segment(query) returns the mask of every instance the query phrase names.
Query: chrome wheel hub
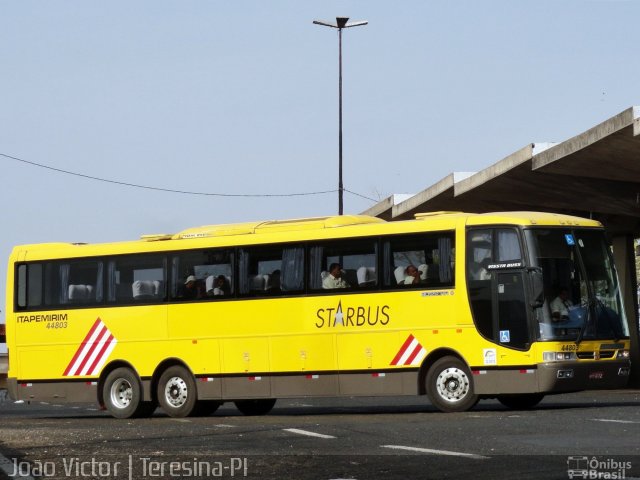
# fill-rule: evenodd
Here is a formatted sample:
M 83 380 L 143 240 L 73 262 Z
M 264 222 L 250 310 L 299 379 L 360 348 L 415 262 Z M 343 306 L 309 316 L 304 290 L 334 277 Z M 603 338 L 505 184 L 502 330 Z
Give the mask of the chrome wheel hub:
M 110 391 L 110 396 L 111 404 L 116 407 L 122 409 L 127 408 L 131 403 L 133 395 L 133 388 L 130 382 L 127 379 L 121 378 L 115 381 L 112 385 Z
M 181 377 L 171 377 L 166 383 L 164 391 L 167 404 L 173 407 L 178 408 L 182 406 L 186 403 L 188 396 L 188 390 L 186 382 Z
M 450 367 L 440 372 L 436 381 L 436 386 L 438 394 L 442 399 L 448 402 L 454 403 L 464 399 L 470 390 L 470 380 L 465 372 L 455 367 Z

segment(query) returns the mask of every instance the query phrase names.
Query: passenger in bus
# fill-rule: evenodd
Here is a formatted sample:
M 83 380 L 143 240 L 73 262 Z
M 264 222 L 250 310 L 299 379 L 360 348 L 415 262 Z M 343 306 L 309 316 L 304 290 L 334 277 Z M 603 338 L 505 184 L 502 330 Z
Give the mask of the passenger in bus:
M 197 284 L 197 278 L 193 275 L 189 275 L 186 279 L 183 285 L 180 286 L 177 293 L 177 297 L 179 298 L 188 300 L 201 298 L 202 296 Z
M 569 318 L 569 308 L 574 305 L 570 299 L 569 289 L 565 287 L 561 287 L 558 292 L 558 296 L 550 303 L 550 308 L 553 321 L 557 321 L 566 320 Z
M 406 276 L 403 282 L 404 285 L 416 285 L 421 283 L 421 275 L 419 269 L 411 264 L 405 268 L 405 272 Z
M 207 296 L 222 296 L 230 294 L 230 289 L 227 284 L 226 277 L 223 275 L 218 275 L 213 282 L 213 288 L 207 291 Z
M 469 275 L 471 280 L 491 280 L 491 275 L 490 271 L 486 268 L 489 262 L 488 262 L 487 258 L 481 262 L 472 262 L 469 266 Z
M 332 289 L 349 288 L 350 286 L 342 277 L 342 266 L 338 263 L 332 263 L 329 267 L 329 274 L 324 278 L 322 283 L 323 289 Z

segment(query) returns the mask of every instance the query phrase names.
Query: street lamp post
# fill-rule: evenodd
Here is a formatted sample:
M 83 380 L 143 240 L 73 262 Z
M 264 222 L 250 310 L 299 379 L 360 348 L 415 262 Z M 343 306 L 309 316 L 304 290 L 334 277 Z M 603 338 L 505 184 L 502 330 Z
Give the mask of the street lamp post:
M 343 166 L 342 131 L 342 30 L 345 28 L 349 28 L 368 24 L 368 21 L 361 21 L 348 23 L 349 17 L 336 17 L 336 22 L 335 24 L 323 21 L 315 20 L 312 23 L 338 29 L 339 45 L 339 173 L 338 196 L 338 207 L 339 215 L 343 215 L 343 195 L 344 191 L 343 184 Z

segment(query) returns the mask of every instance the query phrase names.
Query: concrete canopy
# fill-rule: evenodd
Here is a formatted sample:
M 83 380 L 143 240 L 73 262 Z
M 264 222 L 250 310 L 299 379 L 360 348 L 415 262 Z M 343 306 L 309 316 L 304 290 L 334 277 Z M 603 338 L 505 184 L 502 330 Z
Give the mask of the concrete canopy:
M 472 212 L 533 210 L 566 213 L 600 220 L 612 235 L 640 235 L 640 108 L 632 107 L 581 134 L 559 144 L 530 144 L 483 170 L 471 175 L 466 174 L 459 178 L 452 174 L 410 198 L 395 204 L 389 197 L 362 213 L 375 215 L 388 220 L 411 219 L 415 213 L 430 211 L 451 210 Z

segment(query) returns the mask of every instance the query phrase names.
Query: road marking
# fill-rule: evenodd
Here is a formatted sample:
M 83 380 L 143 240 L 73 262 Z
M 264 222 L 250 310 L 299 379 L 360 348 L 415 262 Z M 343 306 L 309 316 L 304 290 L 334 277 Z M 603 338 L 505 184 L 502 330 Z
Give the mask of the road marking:
M 328 439 L 337 438 L 334 436 L 328 435 L 297 429 L 292 428 L 288 429 L 282 429 L 285 431 L 292 433 L 314 437 Z
M 57 407 L 63 407 L 63 405 L 59 404 L 53 404 L 50 406 Z
M 614 423 L 631 424 L 636 424 L 640 423 L 639 421 L 624 420 L 608 419 L 592 419 L 593 421 L 606 422 Z
M 86 408 L 87 411 L 98 411 L 98 409 L 94 408 Z
M 170 420 L 177 422 L 184 423 L 191 423 L 191 420 L 179 418 L 171 418 Z
M 14 461 L 10 460 L 2 455 L 0 453 L 0 470 L 6 474 L 8 478 L 19 478 L 29 480 L 36 480 L 32 476 L 26 475 L 21 475 L 13 476 L 15 468 Z
M 469 458 L 476 459 L 487 459 L 490 457 L 483 456 L 481 455 L 458 452 L 443 450 L 439 450 L 397 445 L 383 445 L 380 447 L 385 448 L 410 451 L 437 455 L 456 456 Z
M 235 425 L 221 424 L 216 424 L 215 427 L 224 428 L 233 428 L 237 427 Z
M 45 405 L 49 405 L 49 402 L 47 402 L 41 401 L 40 404 Z

